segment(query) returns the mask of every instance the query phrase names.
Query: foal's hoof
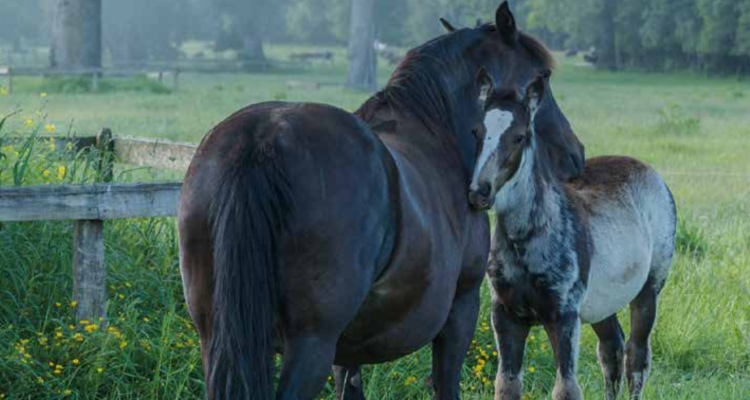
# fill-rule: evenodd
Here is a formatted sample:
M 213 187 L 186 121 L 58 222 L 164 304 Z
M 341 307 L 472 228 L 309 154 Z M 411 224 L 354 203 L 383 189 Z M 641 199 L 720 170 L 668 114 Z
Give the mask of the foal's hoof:
M 553 400 L 581 400 L 583 399 L 581 391 L 579 386 L 576 381 L 570 380 L 563 381 L 558 381 L 553 390 L 553 394 L 552 396 Z
M 495 400 L 522 400 L 523 384 L 521 378 L 506 378 L 498 376 L 496 380 Z

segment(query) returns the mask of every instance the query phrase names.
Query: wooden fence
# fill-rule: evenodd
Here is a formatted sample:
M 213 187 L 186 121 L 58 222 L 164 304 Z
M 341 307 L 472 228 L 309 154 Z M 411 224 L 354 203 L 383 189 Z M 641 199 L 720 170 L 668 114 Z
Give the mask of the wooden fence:
M 145 68 L 71 68 L 67 69 L 57 68 L 40 68 L 0 66 L 0 77 L 4 75 L 8 93 L 13 93 L 13 76 L 74 76 L 89 77 L 91 80 L 91 86 L 94 91 L 98 90 L 100 78 L 105 76 L 120 77 L 146 76 L 159 82 L 163 82 L 166 78 L 171 76 L 172 80 L 172 90 L 177 90 L 179 83 L 180 68 L 173 67 Z
M 153 217 L 176 216 L 182 183 L 133 184 L 119 184 L 111 183 L 115 161 L 138 166 L 185 170 L 195 151 L 195 145 L 147 139 L 137 139 L 113 137 L 110 129 L 104 129 L 97 137 L 63 138 L 57 140 L 71 142 L 76 149 L 92 148 L 97 150 L 98 159 L 96 165 L 100 182 L 90 185 L 71 185 L 0 188 L 0 221 L 12 222 L 19 221 L 74 220 L 73 257 L 73 299 L 78 303 L 76 320 L 106 318 L 106 266 L 104 256 L 103 224 L 105 220 L 141 217 Z M 65 145 L 57 147 L 65 149 Z

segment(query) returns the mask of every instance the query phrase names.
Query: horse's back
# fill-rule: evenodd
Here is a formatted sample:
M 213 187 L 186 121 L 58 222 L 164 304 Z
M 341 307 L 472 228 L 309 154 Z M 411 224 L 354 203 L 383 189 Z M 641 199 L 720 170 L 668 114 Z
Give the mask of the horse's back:
M 180 207 L 181 242 L 184 254 L 194 244 L 210 241 L 210 214 L 219 183 L 231 175 L 228 171 L 239 168 L 242 174 L 253 174 L 259 164 L 272 162 L 276 164 L 289 192 L 290 211 L 284 218 L 285 229 L 280 240 L 279 264 L 284 281 L 282 290 L 284 323 L 291 329 L 307 329 L 323 320 L 334 326 L 322 327 L 330 331 L 341 330 L 354 315 L 369 289 L 374 277 L 387 260 L 394 234 L 395 213 L 392 206 L 393 166 L 388 152 L 379 140 L 360 119 L 341 109 L 321 104 L 273 102 L 253 105 L 239 111 L 217 125 L 204 139 L 198 149 L 186 176 Z
M 608 156 L 589 159 L 581 177 L 570 184 L 568 188 L 588 221 L 592 240 L 591 267 L 587 298 L 581 309 L 582 318 L 588 322 L 596 322 L 609 316 L 631 301 L 646 284 L 663 285 L 671 266 L 675 237 L 676 216 L 673 198 L 665 183 L 655 170 L 640 161 L 629 157 Z

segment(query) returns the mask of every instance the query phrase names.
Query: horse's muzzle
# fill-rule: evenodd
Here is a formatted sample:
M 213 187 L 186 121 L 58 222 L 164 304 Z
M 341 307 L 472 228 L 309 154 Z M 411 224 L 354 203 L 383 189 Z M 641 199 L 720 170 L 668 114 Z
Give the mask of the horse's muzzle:
M 485 183 L 480 185 L 477 189 L 470 190 L 469 195 L 469 202 L 472 207 L 477 210 L 484 210 L 488 209 L 492 206 L 491 189 L 491 184 Z

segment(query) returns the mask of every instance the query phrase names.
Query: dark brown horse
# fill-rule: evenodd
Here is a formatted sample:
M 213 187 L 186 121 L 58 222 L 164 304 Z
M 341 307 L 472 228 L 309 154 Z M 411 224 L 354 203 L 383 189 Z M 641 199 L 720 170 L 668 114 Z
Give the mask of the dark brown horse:
M 181 270 L 188 308 L 200 335 L 208 396 L 213 399 L 271 399 L 274 392 L 274 350 L 283 351 L 283 362 L 275 398 L 284 400 L 313 399 L 321 389 L 333 363 L 354 375 L 359 365 L 393 360 L 433 343 L 433 378 L 437 399 L 458 399 L 461 366 L 474 331 L 479 305 L 479 289 L 485 272 L 489 241 L 487 215 L 470 210 L 466 190 L 475 161 L 484 112 L 479 99 L 487 74 L 500 90 L 522 86 L 551 68 L 551 57 L 539 43 L 518 31 L 506 3 L 497 11 L 497 25 L 458 30 L 411 51 L 386 86 L 354 115 L 323 104 L 262 103 L 244 108 L 216 126 L 202 141 L 185 178 L 179 212 Z M 584 152 L 551 95 L 547 97 L 539 115 L 544 145 L 555 158 L 555 169 L 564 178 L 580 174 Z M 355 379 L 344 381 L 348 398 L 362 395 Z

